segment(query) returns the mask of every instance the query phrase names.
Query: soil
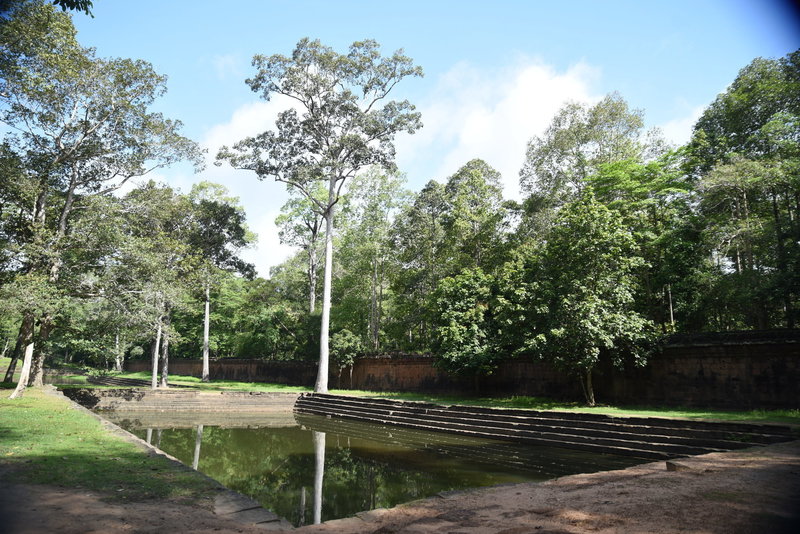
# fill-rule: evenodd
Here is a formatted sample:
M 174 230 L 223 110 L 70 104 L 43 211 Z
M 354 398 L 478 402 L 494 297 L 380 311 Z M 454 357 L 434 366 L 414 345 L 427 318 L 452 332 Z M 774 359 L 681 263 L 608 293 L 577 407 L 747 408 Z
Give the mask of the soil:
M 599 533 L 800 533 L 800 441 L 738 451 L 710 454 L 666 462 L 648 463 L 623 470 L 569 476 L 542 483 L 515 484 L 438 496 L 385 510 L 363 513 L 356 517 L 298 529 L 299 533 L 367 533 L 530 534 Z M 265 532 L 260 528 L 214 514 L 212 502 L 191 505 L 178 501 L 103 503 L 103 495 L 79 489 L 2 483 L 0 487 L 0 531 L 12 533 L 217 532 Z

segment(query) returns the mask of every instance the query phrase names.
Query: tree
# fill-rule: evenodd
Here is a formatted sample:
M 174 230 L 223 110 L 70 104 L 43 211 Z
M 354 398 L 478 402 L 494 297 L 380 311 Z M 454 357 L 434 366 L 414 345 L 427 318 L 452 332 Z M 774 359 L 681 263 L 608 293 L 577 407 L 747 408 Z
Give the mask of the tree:
M 789 328 L 796 326 L 800 283 L 795 266 L 800 262 L 800 227 L 797 223 L 800 211 L 797 200 L 800 190 L 797 170 L 800 163 L 800 105 L 797 98 L 800 87 L 800 49 L 778 60 L 757 58 L 740 71 L 733 83 L 706 109 L 696 124 L 688 148 L 686 170 L 703 194 L 701 210 L 707 220 L 713 253 L 719 260 L 719 282 L 730 287 L 733 300 L 727 304 L 734 312 L 734 325 L 764 328 L 782 323 Z
M 596 174 L 589 176 L 587 182 L 595 192 L 597 200 L 620 214 L 625 225 L 631 232 L 637 244 L 637 252 L 645 261 L 638 275 L 641 295 L 637 295 L 638 308 L 666 332 L 675 328 L 675 310 L 673 293 L 677 287 L 677 301 L 685 301 L 689 294 L 698 290 L 686 282 L 691 279 L 692 271 L 703 264 L 704 243 L 696 238 L 690 243 L 681 242 L 687 226 L 696 218 L 692 212 L 696 200 L 692 186 L 681 168 L 685 153 L 681 150 L 669 152 L 648 163 L 626 160 L 601 165 Z M 685 304 L 682 311 L 685 319 L 687 310 Z
M 623 224 L 620 215 L 597 202 L 592 191 L 588 189 L 575 201 L 567 205 L 559 215 L 545 245 L 531 252 L 523 279 L 528 286 L 526 295 L 520 295 L 516 286 L 505 288 L 512 293 L 509 302 L 524 302 L 530 318 L 519 350 L 536 354 L 580 378 L 588 405 L 596 403 L 591 377 L 603 354 L 608 355 L 617 366 L 622 366 L 628 357 L 638 364 L 644 364 L 653 324 L 634 310 L 635 272 L 644 262 L 636 253 L 635 240 Z
M 389 234 L 394 214 L 407 199 L 407 193 L 403 188 L 405 181 L 404 176 L 382 172 L 380 168 L 373 167 L 355 177 L 350 184 L 342 211 L 341 236 L 337 245 L 341 251 L 339 257 L 340 273 L 335 282 L 334 292 L 338 303 L 334 322 L 355 332 L 366 333 L 364 345 L 374 352 L 381 349 L 381 335 L 385 314 L 386 289 L 390 259 Z
M 253 239 L 246 226 L 244 210 L 238 203 L 238 198 L 227 197 L 227 189 L 220 185 L 207 182 L 202 182 L 193 186 L 189 196 L 191 204 L 192 223 L 187 236 L 188 242 L 201 257 L 200 275 L 205 298 L 204 312 L 203 347 L 202 355 L 203 361 L 202 381 L 206 382 L 210 381 L 209 368 L 210 298 L 210 293 L 215 271 L 237 272 L 251 278 L 254 274 L 254 267 L 237 257 L 239 250 L 247 246 Z
M 279 115 L 275 129 L 237 143 L 232 150 L 223 146 L 217 160 L 228 160 L 234 167 L 255 171 L 260 179 L 272 177 L 297 189 L 311 201 L 325 221 L 326 235 L 319 369 L 315 391 L 327 392 L 331 280 L 332 274 L 334 214 L 344 183 L 361 169 L 370 165 L 393 166 L 394 151 L 393 140 L 396 134 L 404 131 L 412 133 L 421 126 L 420 116 L 408 101 L 384 101 L 402 79 L 423 74 L 401 50 L 386 58 L 380 55 L 378 42 L 370 40 L 352 43 L 348 54 L 340 54 L 316 41 L 302 39 L 291 55 L 254 56 L 253 64 L 259 72 L 246 83 L 266 100 L 277 94 L 293 100 L 298 109 L 290 108 Z M 321 202 L 312 195 L 316 182 L 327 183 L 327 199 Z
M 156 74 L 146 62 L 127 59 L 102 59 L 95 57 L 93 50 L 82 48 L 75 39 L 75 30 L 68 16 L 41 2 L 26 2 L 18 5 L 0 27 L 0 120 L 7 128 L 4 143 L 5 150 L 12 153 L 26 174 L 27 194 L 34 201 L 23 208 L 24 216 L 15 235 L 20 273 L 32 273 L 55 288 L 62 278 L 71 217 L 90 198 L 109 194 L 131 178 L 184 159 L 200 162 L 200 151 L 195 144 L 179 134 L 181 124 L 148 110 L 152 102 L 165 91 L 165 78 Z M 29 312 L 23 318 L 26 333 L 38 324 L 37 343 L 34 351 L 33 384 L 40 384 L 45 354 L 42 349 L 54 326 L 52 313 L 37 317 Z
M 342 370 L 346 367 L 350 367 L 350 385 L 352 389 L 352 372 L 356 356 L 364 350 L 359 337 L 347 329 L 343 329 L 333 334 L 331 341 L 331 355 L 338 372 L 338 387 L 341 388 L 341 376 Z
M 453 273 L 449 272 L 449 265 L 443 259 L 447 245 L 443 217 L 446 208 L 445 187 L 432 179 L 395 219 L 390 237 L 394 254 L 395 274 L 390 285 L 396 298 L 398 321 L 395 337 L 402 342 L 401 346 L 419 350 L 431 349 L 432 335 L 429 300 L 441 279 Z
M 479 158 L 468 162 L 449 178 L 444 188 L 445 208 L 443 215 L 443 228 L 446 236 L 445 241 L 449 246 L 447 262 L 451 274 L 470 267 L 490 271 L 499 261 L 497 257 L 502 249 L 503 231 L 506 214 L 503 204 L 501 178 L 500 173 Z
M 528 145 L 525 162 L 520 172 L 520 183 L 522 191 L 529 194 L 528 207 L 533 209 L 526 224 L 536 229 L 546 229 L 552 221 L 558 207 L 578 197 L 586 185 L 586 180 L 592 175 L 597 173 L 601 165 L 626 160 L 643 163 L 661 154 L 666 149 L 656 130 L 645 135 L 642 110 L 630 109 L 625 100 L 617 93 L 612 93 L 592 107 L 573 102 L 566 105 L 557 113 L 543 135 L 532 138 Z
M 297 196 L 292 196 L 281 209 L 281 214 L 277 217 L 275 222 L 279 229 L 279 236 L 281 243 L 300 247 L 307 256 L 308 300 L 309 313 L 313 314 L 316 310 L 317 294 L 317 274 L 319 269 L 318 252 L 319 238 L 322 230 L 323 218 L 317 208 L 317 204 L 301 194 Z M 321 183 L 315 189 L 311 195 L 319 202 L 323 202 L 327 193 Z
M 491 304 L 493 279 L 485 274 L 480 268 L 466 269 L 456 276 L 443 279 L 434 294 L 436 324 L 435 331 L 435 352 L 438 362 L 447 370 L 460 373 L 465 372 L 490 372 L 496 355 Z

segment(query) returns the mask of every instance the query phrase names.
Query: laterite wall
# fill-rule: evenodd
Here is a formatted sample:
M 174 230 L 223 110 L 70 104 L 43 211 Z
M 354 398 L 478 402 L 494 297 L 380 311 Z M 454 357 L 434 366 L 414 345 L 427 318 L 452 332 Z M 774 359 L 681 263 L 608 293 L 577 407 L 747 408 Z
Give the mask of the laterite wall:
M 781 331 L 676 336 L 643 368 L 628 369 L 624 372 L 601 366 L 594 379 L 595 390 L 599 402 L 731 408 L 800 408 L 800 331 Z M 340 378 L 337 370 L 331 370 L 330 387 L 363 389 L 377 391 L 405 391 L 493 395 L 525 395 L 579 400 L 583 397 L 577 380 L 559 372 L 543 362 L 522 358 L 502 362 L 492 375 L 480 377 L 459 377 L 442 372 L 433 365 L 433 358 L 425 356 L 383 356 L 359 359 L 352 370 L 352 385 L 348 368 L 343 371 Z M 288 362 L 257 360 L 222 360 L 211 362 L 211 378 L 245 381 L 261 381 L 312 386 L 316 377 L 316 364 L 312 362 Z M 169 371 L 176 374 L 200 376 L 202 369 L 200 360 L 172 360 Z M 126 366 L 129 371 L 147 371 L 150 364 L 146 361 L 130 361 Z

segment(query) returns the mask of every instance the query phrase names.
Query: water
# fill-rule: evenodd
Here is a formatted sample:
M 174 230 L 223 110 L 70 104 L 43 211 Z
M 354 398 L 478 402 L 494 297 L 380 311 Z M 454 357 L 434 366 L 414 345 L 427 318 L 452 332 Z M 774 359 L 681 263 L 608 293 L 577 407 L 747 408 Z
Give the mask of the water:
M 283 414 L 232 421 L 230 415 L 191 415 L 192 419 L 153 415 L 110 414 L 116 423 L 232 489 L 248 495 L 297 526 L 351 516 L 360 511 L 392 506 L 449 491 L 507 483 L 545 480 L 569 474 L 624 468 L 642 461 L 631 458 L 465 437 L 453 434 L 427 432 L 316 416 Z

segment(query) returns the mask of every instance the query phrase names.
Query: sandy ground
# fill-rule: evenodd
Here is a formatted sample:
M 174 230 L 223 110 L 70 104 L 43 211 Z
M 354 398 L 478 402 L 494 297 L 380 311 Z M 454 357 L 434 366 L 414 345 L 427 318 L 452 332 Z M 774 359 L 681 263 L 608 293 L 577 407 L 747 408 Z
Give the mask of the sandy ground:
M 673 461 L 672 471 L 663 460 L 617 471 L 569 476 L 543 483 L 517 484 L 446 495 L 403 505 L 389 510 L 375 510 L 356 517 L 298 529 L 301 533 L 420 533 L 464 534 L 481 533 L 501 534 L 612 533 L 800 533 L 800 441 L 741 451 L 711 454 Z M 257 527 L 242 524 L 213 513 L 211 503 L 191 507 L 176 501 L 111 504 L 102 502 L 102 495 L 76 489 L 3 483 L 0 487 L 0 532 L 16 533 L 211 532 L 265 532 Z

